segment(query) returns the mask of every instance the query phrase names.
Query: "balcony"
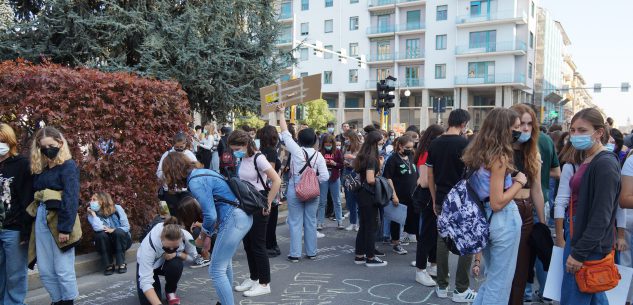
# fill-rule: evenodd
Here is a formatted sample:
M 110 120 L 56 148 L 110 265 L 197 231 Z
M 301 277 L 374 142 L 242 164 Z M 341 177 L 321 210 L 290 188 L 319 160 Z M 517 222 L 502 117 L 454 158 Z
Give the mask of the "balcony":
M 401 63 L 410 62 L 423 61 L 424 59 L 424 51 L 419 49 L 418 50 L 414 50 L 402 52 L 398 54 L 397 58 L 397 62 Z
M 463 45 L 457 46 L 455 51 L 456 57 L 468 57 L 479 56 L 494 53 L 494 55 L 509 55 L 509 54 L 518 56 L 527 54 L 527 46 L 525 42 L 517 40 L 518 41 L 499 42 L 495 42 L 485 43 L 479 46 Z
M 396 58 L 396 54 L 394 53 L 386 53 L 384 54 L 372 54 L 367 57 L 366 61 L 370 64 L 378 64 L 382 63 L 393 62 Z
M 293 15 L 291 11 L 287 11 L 285 12 L 281 12 L 279 16 L 279 22 L 282 23 L 292 22 L 293 16 Z
M 368 3 L 368 9 L 371 11 L 378 10 L 386 8 L 390 6 L 395 6 L 398 1 L 396 0 L 369 0 Z
M 466 86 L 470 86 L 474 87 L 491 85 L 498 84 L 515 84 L 518 86 L 526 86 L 526 79 L 524 74 L 498 74 L 494 75 L 483 75 L 482 77 L 470 76 L 455 76 L 455 85 Z
M 508 10 L 506 11 L 499 11 L 487 13 L 482 12 L 482 14 L 478 15 L 470 15 L 472 14 L 458 16 L 456 22 L 458 27 L 470 27 L 482 25 L 487 25 L 508 23 L 523 24 L 527 24 L 528 14 L 524 11 L 517 12 L 514 10 Z
M 402 81 L 399 81 L 400 88 L 417 88 L 422 87 L 424 86 L 424 82 L 422 79 L 416 78 L 407 78 Z
M 397 28 L 397 30 L 398 34 L 410 34 L 423 33 L 425 30 L 425 24 L 420 22 L 415 22 L 413 23 L 408 23 L 400 24 Z
M 424 0 L 398 0 L 398 6 L 401 7 L 408 7 L 413 6 L 426 4 L 425 3 L 428 1 Z
M 368 27 L 366 32 L 368 37 L 369 38 L 373 38 L 387 36 L 392 36 L 394 35 L 396 30 L 396 26 L 392 24 L 388 25 L 384 25 L 380 26 Z
M 375 80 L 375 79 L 373 80 L 367 80 L 366 83 L 366 89 L 371 89 L 376 90 L 377 84 L 380 80 Z M 398 88 L 398 83 L 393 81 L 387 81 L 386 83 L 390 86 L 392 86 L 396 88 Z
M 292 45 L 293 39 L 292 37 L 278 37 L 276 44 L 277 44 L 277 47 L 283 47 L 288 45 Z

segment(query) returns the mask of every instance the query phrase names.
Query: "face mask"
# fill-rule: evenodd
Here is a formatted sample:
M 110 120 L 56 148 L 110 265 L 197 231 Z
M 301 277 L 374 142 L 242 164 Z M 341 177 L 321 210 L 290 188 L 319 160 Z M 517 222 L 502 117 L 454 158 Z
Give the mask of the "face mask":
M 389 136 L 389 138 L 392 142 L 395 138 L 395 136 Z
M 615 144 L 613 143 L 607 143 L 605 146 L 606 150 L 612 152 L 615 150 Z
M 234 151 L 233 154 L 235 157 L 240 159 L 245 157 L 246 154 L 247 153 L 241 150 L 237 150 L 239 151 Z
M 327 128 L 328 133 L 333 133 L 334 132 L 334 128 Z
M 46 148 L 42 147 L 40 150 L 42 154 L 46 156 L 48 159 L 52 160 L 56 158 L 60 150 L 60 148 L 58 147 L 52 147 Z
M 531 133 L 522 132 L 518 139 L 517 140 L 518 143 L 524 143 L 528 141 L 531 137 Z
M 413 150 L 409 149 L 405 149 L 403 153 L 406 155 L 411 155 L 413 154 Z
M 98 212 L 100 209 L 100 204 L 96 201 L 91 201 L 90 204 L 90 209 L 95 212 Z
M 342 147 L 337 145 L 336 148 L 338 150 L 342 149 L 340 148 Z
M 332 150 L 332 146 L 324 146 L 325 150 L 330 151 Z
M 522 132 L 514 130 L 512 130 L 512 143 L 513 143 L 517 142 L 520 137 L 522 133 Z
M 169 254 L 173 254 L 173 253 L 177 252 L 178 248 L 168 248 L 163 246 L 162 249 L 163 249 L 165 253 Z
M 593 138 L 592 140 L 591 135 L 573 135 L 569 137 L 572 144 L 572 145 L 575 149 L 583 151 L 588 149 L 592 147 L 594 143 Z
M 186 149 L 182 148 L 174 148 L 174 151 L 178 152 L 182 152 Z
M 4 143 L 0 143 L 0 156 L 5 156 L 10 150 L 8 144 Z
M 259 150 L 260 148 L 260 139 L 256 139 L 254 140 L 256 148 Z

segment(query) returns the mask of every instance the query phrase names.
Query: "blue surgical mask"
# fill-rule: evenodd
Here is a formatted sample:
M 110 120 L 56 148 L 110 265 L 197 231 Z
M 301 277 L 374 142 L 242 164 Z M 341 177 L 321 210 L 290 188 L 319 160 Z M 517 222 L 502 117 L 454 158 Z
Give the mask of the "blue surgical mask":
M 334 132 L 334 128 L 330 128 L 332 127 L 328 128 L 327 129 L 328 133 L 333 133 Z
M 246 152 L 245 152 L 241 150 L 237 150 L 239 151 L 234 151 L 233 154 L 235 157 L 240 159 L 245 157 L 246 156 Z
M 572 146 L 576 149 L 582 151 L 590 149 L 594 144 L 594 142 L 591 136 L 592 135 L 573 135 L 569 137 L 572 144 Z
M 615 150 L 615 144 L 613 143 L 607 143 L 605 146 L 606 150 L 612 152 Z
M 96 201 L 91 201 L 90 204 L 90 209 L 95 212 L 98 212 L 100 209 L 100 204 Z
M 522 132 L 518 139 L 517 140 L 518 143 L 524 143 L 530 140 L 531 136 L 531 133 L 526 132 Z

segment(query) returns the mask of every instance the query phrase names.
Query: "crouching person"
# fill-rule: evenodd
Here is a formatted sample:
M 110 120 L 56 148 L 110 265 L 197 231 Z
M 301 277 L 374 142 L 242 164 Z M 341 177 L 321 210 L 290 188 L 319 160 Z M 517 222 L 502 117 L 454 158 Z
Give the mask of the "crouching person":
M 183 271 L 183 265 L 184 261 L 190 261 L 197 255 L 195 246 L 185 241 L 193 239 L 190 233 L 181 228 L 176 217 L 171 217 L 166 219 L 163 223 L 156 224 L 142 241 L 137 253 L 137 289 L 140 305 L 156 305 L 163 304 L 161 300 L 161 287 L 159 276 L 165 276 L 165 292 L 167 304 L 172 305 L 180 305 L 180 300 L 176 294 L 177 286 Z
M 127 273 L 127 265 L 125 262 L 125 252 L 131 247 L 132 243 L 130 233 L 130 227 L 127 216 L 123 208 L 119 205 L 115 205 L 110 195 L 104 192 L 98 192 L 92 196 L 88 209 L 87 218 L 92 227 L 95 232 L 94 239 L 96 250 L 100 254 L 104 268 L 104 275 L 111 275 L 116 271 L 121 274 Z M 114 255 L 115 261 L 113 265 L 112 258 Z

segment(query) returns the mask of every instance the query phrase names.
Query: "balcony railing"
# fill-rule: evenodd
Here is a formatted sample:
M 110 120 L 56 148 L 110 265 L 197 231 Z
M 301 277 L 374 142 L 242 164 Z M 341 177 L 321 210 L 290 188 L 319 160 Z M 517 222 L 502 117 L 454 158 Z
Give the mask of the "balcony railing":
M 396 26 L 392 24 L 388 25 L 387 25 L 371 27 L 367 28 L 367 35 L 377 34 L 388 33 L 392 33 L 396 31 Z
M 486 13 L 487 12 L 482 12 L 478 15 L 467 14 L 469 15 L 462 15 L 458 16 L 456 20 L 457 24 L 461 24 L 477 22 L 481 22 L 499 20 L 520 18 L 527 19 L 527 13 L 524 11 L 517 12 L 514 10 L 506 10 L 502 11 L 498 11 Z
M 407 23 L 401 24 L 397 27 L 397 31 L 400 32 L 405 31 L 409 31 L 420 30 L 425 28 L 425 24 L 421 22 L 410 22 L 412 23 Z
M 418 2 L 425 2 L 425 0 L 398 0 L 398 3 L 403 3 Z
M 292 18 L 292 11 L 284 11 L 282 10 L 279 16 L 280 21 L 281 20 L 288 19 Z
M 391 61 L 396 58 L 395 53 L 386 53 L 384 54 L 372 54 L 368 56 L 366 60 L 369 62 Z
M 278 37 L 277 42 L 277 44 L 284 44 L 291 43 L 293 39 L 291 38 L 293 37 Z
M 506 42 L 491 42 L 476 46 L 474 45 L 465 45 L 457 46 L 455 53 L 457 55 L 469 54 L 480 53 L 505 52 L 510 51 L 527 51 L 527 46 L 525 42 L 521 41 L 510 41 Z
M 472 85 L 493 84 L 516 83 L 525 83 L 525 74 L 519 74 L 517 75 L 513 74 L 495 74 L 497 75 L 469 76 L 455 76 L 455 85 Z
M 419 49 L 417 50 L 413 50 L 409 51 L 401 52 L 398 54 L 397 59 L 402 60 L 409 60 L 420 59 L 424 58 L 424 54 L 423 50 Z
M 381 80 L 367 80 L 366 83 L 366 88 L 369 89 L 373 89 L 375 90 L 377 86 L 377 83 Z M 392 81 L 387 81 L 386 83 L 390 86 L 396 87 L 397 89 L 398 85 L 396 82 Z
M 424 86 L 424 82 L 422 79 L 416 78 L 406 78 L 402 81 L 399 81 L 400 87 L 406 88 L 415 87 L 420 87 Z
M 395 0 L 369 0 L 368 3 L 368 7 L 374 7 L 388 5 L 392 5 L 396 4 L 397 1 Z

